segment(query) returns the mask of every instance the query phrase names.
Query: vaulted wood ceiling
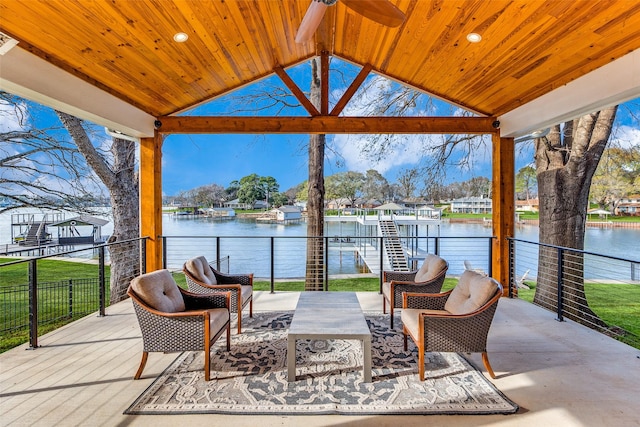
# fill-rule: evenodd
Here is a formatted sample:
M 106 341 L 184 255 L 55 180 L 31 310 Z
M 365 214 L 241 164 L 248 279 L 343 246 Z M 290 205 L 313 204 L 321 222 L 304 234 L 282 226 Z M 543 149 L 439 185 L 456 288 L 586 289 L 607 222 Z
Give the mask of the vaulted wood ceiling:
M 339 3 L 329 9 L 314 39 L 304 45 L 294 43 L 296 31 L 309 4 L 309 0 L 0 0 L 0 31 L 19 41 L 18 46 L 155 117 L 175 114 L 272 74 L 276 68 L 296 65 L 324 51 L 334 56 L 359 65 L 370 64 L 372 70 L 483 115 L 500 116 L 640 48 L 640 2 L 629 0 L 390 0 L 408 16 L 401 27 L 389 28 L 362 17 Z M 172 40 L 176 32 L 186 32 L 190 38 L 183 44 Z M 469 43 L 465 37 L 473 31 L 483 36 L 480 43 Z

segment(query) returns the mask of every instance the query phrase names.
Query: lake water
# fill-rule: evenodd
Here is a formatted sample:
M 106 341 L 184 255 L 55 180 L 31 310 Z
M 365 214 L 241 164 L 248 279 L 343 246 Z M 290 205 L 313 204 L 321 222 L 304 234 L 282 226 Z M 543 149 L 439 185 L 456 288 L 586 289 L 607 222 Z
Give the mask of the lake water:
M 304 275 L 304 262 L 299 262 L 305 253 L 305 240 L 295 236 L 306 236 L 306 223 L 290 224 L 269 224 L 240 219 L 220 221 L 203 218 L 193 219 L 177 218 L 170 215 L 163 215 L 163 234 L 168 237 L 168 256 L 170 268 L 179 268 L 186 258 L 203 254 L 203 245 L 209 245 L 208 253 L 214 254 L 215 243 L 180 239 L 176 236 L 261 236 L 265 239 L 242 240 L 230 238 L 222 239 L 221 256 L 230 255 L 232 262 L 232 271 L 253 270 L 257 277 L 268 277 L 270 272 L 269 262 L 270 254 L 269 237 L 291 237 L 291 239 L 277 239 L 275 271 L 277 277 L 300 277 Z M 445 239 L 451 237 L 491 237 L 491 229 L 480 224 L 442 223 L 438 227 L 429 226 L 429 237 L 442 236 L 440 250 L 449 261 L 451 274 L 458 274 L 463 270 L 463 259 L 471 260 L 475 266 L 486 269 L 488 264 L 487 253 L 488 240 L 480 239 L 465 242 L 461 239 Z M 640 261 L 640 229 L 587 228 L 585 238 L 585 251 Z M 329 274 L 343 274 L 361 272 L 363 267 L 350 250 L 351 244 L 330 243 L 329 260 Z M 355 223 L 326 222 L 326 236 L 356 236 Z M 11 213 L 2 213 L 0 217 L 0 244 L 11 243 Z M 516 229 L 516 238 L 534 242 L 538 242 L 538 226 L 523 226 Z M 433 240 L 422 240 L 418 249 L 433 252 Z M 111 222 L 102 228 L 102 235 L 108 235 L 114 230 Z M 427 236 L 427 227 L 419 226 L 418 236 Z M 25 210 L 12 213 L 34 212 Z M 55 235 L 56 230 L 49 230 Z M 74 216 L 68 213 L 67 218 Z

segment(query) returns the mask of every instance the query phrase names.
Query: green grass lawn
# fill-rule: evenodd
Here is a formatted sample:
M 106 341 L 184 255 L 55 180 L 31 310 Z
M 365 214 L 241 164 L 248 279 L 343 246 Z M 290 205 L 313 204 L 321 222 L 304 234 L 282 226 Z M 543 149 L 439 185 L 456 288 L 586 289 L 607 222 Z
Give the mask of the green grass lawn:
M 605 323 L 611 327 L 618 327 L 628 332 L 620 340 L 636 348 L 640 348 L 640 284 L 619 284 L 585 283 L 585 292 L 589 306 L 593 312 L 599 316 Z M 535 283 L 524 281 L 532 289 L 518 289 L 518 297 L 529 302 L 533 302 L 535 291 Z
M 484 218 L 491 219 L 493 214 L 477 214 L 455 213 L 448 213 L 443 214 L 443 218 L 458 219 L 475 219 L 480 220 Z M 626 223 L 631 222 L 635 223 L 640 221 L 640 216 L 617 216 L 609 215 L 606 220 L 614 222 L 621 222 Z M 528 212 L 518 211 L 520 220 L 539 220 L 539 213 Z M 587 221 L 604 221 L 604 219 L 599 218 L 595 215 L 589 215 Z
M 42 259 L 37 262 L 37 274 L 39 282 L 56 282 L 71 279 L 89 278 L 98 277 L 99 268 L 98 264 L 92 264 L 46 259 Z M 29 262 L 22 263 L 0 268 L 0 288 L 10 286 L 29 283 Z M 18 260 L 15 258 L 0 258 L 0 264 Z M 105 270 L 107 277 L 109 274 L 109 267 L 106 265 Z
M 640 285 L 626 284 L 596 284 L 586 283 L 585 290 L 591 309 L 609 325 L 620 327 L 629 333 L 620 340 L 640 349 Z M 64 282 L 70 279 L 94 279 L 98 277 L 98 265 L 46 259 L 37 262 L 39 284 L 47 282 Z M 362 277 L 364 278 L 331 279 L 328 286 L 330 291 L 379 292 L 379 279 L 375 277 Z M 25 293 L 20 295 L 0 294 L 1 318 L 28 315 L 28 295 Z M 28 284 L 28 263 L 0 267 L 0 288 L 8 289 L 14 286 Z M 28 332 L 21 331 L 0 333 L 0 352 L 28 341 Z M 304 281 L 301 280 L 275 281 L 275 291 L 304 291 Z M 64 312 L 68 297 L 63 291 L 61 296 L 42 298 L 41 308 L 46 305 L 53 306 L 60 305 Z M 39 326 L 40 334 L 45 333 L 73 319 L 56 319 L 45 325 Z M 535 283 L 527 282 L 531 290 L 519 290 L 518 294 L 521 299 L 532 302 L 535 290 Z M 270 291 L 270 281 L 256 281 L 253 288 L 258 291 Z M 446 278 L 442 291 L 452 289 L 458 281 L 454 278 Z M 185 276 L 179 272 L 174 274 L 175 280 L 181 287 L 186 288 Z M 98 311 L 97 301 L 83 301 L 86 306 L 96 307 L 93 311 Z M 0 258 L 0 264 L 15 260 L 15 258 Z M 107 278 L 109 273 L 107 266 Z
M 41 335 L 56 329 L 65 324 L 99 310 L 99 293 L 97 282 L 99 276 L 98 265 L 66 261 L 45 259 L 37 261 L 38 288 L 38 311 L 39 317 L 38 333 Z M 19 325 L 28 325 L 29 317 L 29 262 L 0 267 L 0 324 L 3 330 L 0 334 L 0 353 L 30 340 L 28 328 Z M 0 258 L 0 264 L 16 261 L 16 258 Z M 106 265 L 107 291 L 107 305 L 108 303 L 108 283 L 109 269 Z M 73 284 L 69 286 L 70 279 L 73 279 Z
M 363 278 L 330 279 L 328 285 L 329 291 L 367 292 L 379 292 L 379 279 L 376 277 L 367 277 Z M 304 281 L 286 281 L 284 282 L 275 282 L 275 291 L 304 291 Z M 258 281 L 254 283 L 254 290 L 270 291 L 270 282 L 266 281 Z M 443 290 L 447 290 L 453 288 L 458 280 L 448 277 L 443 285 Z

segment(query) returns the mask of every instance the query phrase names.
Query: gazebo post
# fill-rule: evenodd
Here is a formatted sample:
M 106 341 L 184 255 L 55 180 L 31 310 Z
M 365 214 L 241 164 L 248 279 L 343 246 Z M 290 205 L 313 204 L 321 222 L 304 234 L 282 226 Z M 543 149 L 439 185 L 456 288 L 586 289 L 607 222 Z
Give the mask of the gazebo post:
M 148 236 L 146 251 L 146 271 L 154 271 L 162 268 L 162 241 L 160 237 L 162 233 L 162 183 L 161 176 L 162 146 L 163 138 L 156 130 L 154 138 L 141 138 L 140 143 L 140 192 L 139 196 L 140 204 L 140 236 Z
M 492 276 L 502 284 L 506 296 L 509 288 L 508 280 L 509 258 L 509 252 L 508 237 L 514 237 L 515 227 L 515 170 L 514 138 L 501 138 L 498 133 L 492 133 L 492 221 L 494 241 L 493 242 L 491 266 Z

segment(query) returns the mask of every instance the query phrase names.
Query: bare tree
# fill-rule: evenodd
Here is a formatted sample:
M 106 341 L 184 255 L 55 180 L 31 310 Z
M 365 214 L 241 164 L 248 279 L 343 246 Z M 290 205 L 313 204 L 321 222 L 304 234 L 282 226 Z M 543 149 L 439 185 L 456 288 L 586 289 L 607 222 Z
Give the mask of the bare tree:
M 418 170 L 413 168 L 409 168 L 401 171 L 398 175 L 397 179 L 402 192 L 400 196 L 406 199 L 413 197 L 415 192 L 417 188 L 417 180 L 419 176 Z
M 617 111 L 617 105 L 602 110 L 553 127 L 547 136 L 535 140 L 535 156 L 540 208 L 540 243 L 582 250 L 584 246 L 585 224 L 588 206 L 591 181 L 610 136 Z M 562 259 L 557 260 L 562 252 L 542 245 L 539 250 L 538 280 L 534 302 L 540 305 L 554 310 L 558 286 L 557 267 L 559 261 L 563 264 L 564 277 L 562 279 L 572 285 L 565 288 L 564 301 L 568 317 L 581 322 L 582 317 L 576 316 L 577 312 L 585 312 L 590 316 L 589 323 L 602 324 L 594 313 L 590 312 L 584 290 L 583 274 L 584 264 L 581 254 L 565 254 Z
M 139 188 L 135 157 L 136 149 L 135 142 L 123 139 L 114 138 L 110 148 L 110 158 L 106 157 L 95 148 L 83 126 L 82 120 L 62 112 L 56 111 L 57 115 L 73 139 L 78 149 L 109 191 L 110 195 L 114 225 L 114 229 L 111 242 L 139 237 Z M 111 264 L 110 275 L 111 293 L 110 299 L 113 304 L 126 298 L 126 290 L 131 279 L 139 274 L 139 246 L 137 242 L 129 242 L 110 246 L 110 256 Z
M 322 134 L 311 134 L 309 138 L 308 154 L 309 158 L 308 165 L 307 234 L 307 249 L 305 291 L 323 291 L 324 277 L 324 239 L 319 237 L 324 235 L 324 198 L 325 194 L 324 181 L 324 163 L 326 135 Z M 310 100 L 316 108 L 320 108 L 321 97 L 320 58 L 311 59 L 312 71 L 310 94 Z
M 7 207 L 0 208 L 0 212 L 16 208 L 65 209 L 81 212 L 94 213 L 93 207 L 106 197 L 101 186 L 75 145 L 70 141 L 62 128 L 53 126 L 49 122 L 45 128 L 36 121 L 45 113 L 38 110 L 38 106 L 5 92 L 0 92 L 0 183 L 0 198 L 7 202 Z

